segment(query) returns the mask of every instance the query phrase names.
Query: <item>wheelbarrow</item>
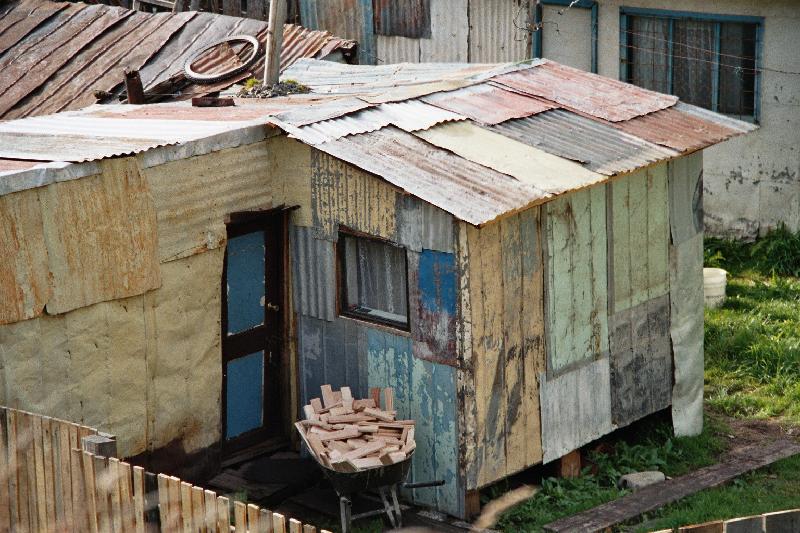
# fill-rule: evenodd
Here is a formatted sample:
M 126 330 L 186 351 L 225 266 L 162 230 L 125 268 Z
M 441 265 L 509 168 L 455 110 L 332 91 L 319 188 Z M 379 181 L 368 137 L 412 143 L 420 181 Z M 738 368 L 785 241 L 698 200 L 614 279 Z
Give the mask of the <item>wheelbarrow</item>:
M 405 481 L 411 466 L 413 451 L 406 459 L 398 463 L 352 472 L 342 472 L 336 471 L 318 462 L 324 473 L 339 497 L 342 533 L 350 533 L 353 520 L 386 514 L 392 527 L 397 528 L 402 527 L 402 515 L 397 493 L 398 487 L 413 489 L 440 486 L 444 485 L 444 480 L 431 481 L 415 483 L 406 483 Z M 383 508 L 352 515 L 352 498 L 355 493 L 373 490 L 378 491 L 383 504 Z

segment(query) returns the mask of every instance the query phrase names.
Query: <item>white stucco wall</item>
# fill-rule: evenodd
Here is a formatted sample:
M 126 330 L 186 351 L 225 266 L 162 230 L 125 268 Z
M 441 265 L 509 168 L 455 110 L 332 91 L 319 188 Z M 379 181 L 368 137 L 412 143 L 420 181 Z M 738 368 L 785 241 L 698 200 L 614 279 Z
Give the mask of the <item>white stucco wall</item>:
M 704 153 L 704 191 L 706 233 L 750 239 L 783 221 L 793 230 L 800 230 L 800 74 L 785 74 L 770 70 L 762 72 L 761 81 L 759 130 L 708 149 Z M 782 0 L 754 2 L 750 0 L 719 0 L 712 2 L 697 0 L 676 0 L 668 4 L 655 0 L 598 0 L 598 70 L 600 74 L 617 79 L 620 71 L 619 40 L 620 6 L 711 13 L 715 14 L 759 16 L 764 18 L 761 68 L 800 73 L 800 1 Z M 550 30 L 546 28 L 543 45 L 544 56 L 578 67 L 574 56 L 574 49 L 585 49 L 584 37 L 574 38 L 574 48 L 548 46 L 546 41 Z M 584 21 L 583 36 L 590 34 L 590 25 Z M 562 27 L 561 37 L 571 35 Z

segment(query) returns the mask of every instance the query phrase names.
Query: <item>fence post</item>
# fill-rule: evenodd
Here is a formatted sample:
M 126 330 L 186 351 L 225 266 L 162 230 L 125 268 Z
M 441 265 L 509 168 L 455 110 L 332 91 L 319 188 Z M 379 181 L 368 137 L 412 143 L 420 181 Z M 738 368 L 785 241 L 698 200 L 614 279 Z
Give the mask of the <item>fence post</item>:
M 82 449 L 91 453 L 94 455 L 105 457 L 117 457 L 117 444 L 116 439 L 114 436 L 102 433 L 95 434 L 86 436 L 81 439 Z

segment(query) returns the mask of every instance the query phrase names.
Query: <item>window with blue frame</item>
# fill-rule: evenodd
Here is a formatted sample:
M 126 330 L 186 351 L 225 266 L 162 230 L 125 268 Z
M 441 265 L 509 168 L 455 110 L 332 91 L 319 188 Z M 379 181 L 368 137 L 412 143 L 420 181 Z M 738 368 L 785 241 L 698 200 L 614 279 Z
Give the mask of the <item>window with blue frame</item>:
M 731 16 L 643 9 L 621 8 L 620 42 L 621 79 L 642 87 L 678 96 L 685 102 L 739 118 L 757 120 L 759 79 L 758 69 L 762 20 L 758 17 Z

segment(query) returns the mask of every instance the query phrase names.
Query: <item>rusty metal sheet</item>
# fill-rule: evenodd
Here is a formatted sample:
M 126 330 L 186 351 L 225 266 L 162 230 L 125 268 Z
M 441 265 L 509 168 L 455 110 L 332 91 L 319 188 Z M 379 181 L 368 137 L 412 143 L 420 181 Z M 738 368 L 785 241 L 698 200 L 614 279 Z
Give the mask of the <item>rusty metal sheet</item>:
M 14 46 L 22 39 L 41 24 L 55 14 L 67 7 L 68 3 L 47 2 L 43 3 L 13 7 L 0 21 L 0 54 Z
M 391 124 L 409 132 L 424 130 L 443 122 L 465 120 L 465 117 L 420 101 L 411 100 L 406 102 L 392 103 L 385 103 L 375 107 L 337 118 L 311 124 L 302 128 L 310 134 L 315 136 L 318 142 L 326 142 L 350 135 L 354 135 L 374 131 Z
M 17 194 L 0 197 L 0 325 L 28 319 L 41 315 L 51 292 L 47 250 L 45 244 L 42 221 L 42 211 L 37 190 L 29 190 Z
M 397 128 L 389 126 L 374 132 L 351 136 L 318 145 L 318 149 L 380 177 L 392 184 L 450 213 L 460 219 L 475 225 L 484 224 L 504 214 L 547 199 L 549 194 L 533 186 L 435 147 L 416 137 Z
M 44 114 L 58 111 L 76 99 L 81 99 L 88 104 L 94 103 L 95 99 L 93 92 L 99 89 L 105 90 L 109 88 L 96 85 L 97 78 L 111 67 L 116 67 L 120 58 L 130 54 L 131 44 L 127 39 L 133 33 L 137 45 L 141 39 L 152 31 L 151 21 L 156 20 L 152 15 L 136 12 L 112 27 L 92 42 L 89 46 L 79 51 L 44 83 L 40 90 L 19 101 L 5 114 L 4 118 L 17 118 L 35 114 Z M 116 74 L 116 84 L 122 81 L 121 68 Z M 109 58 L 113 58 L 109 65 Z
M 359 42 L 359 63 L 366 64 L 373 62 L 374 58 L 370 57 L 372 34 L 372 17 L 365 8 L 366 4 L 361 0 L 344 0 L 340 2 L 333 2 L 329 0 L 300 0 L 300 20 L 303 26 L 315 30 L 326 30 L 341 37 Z
M 43 223 L 48 247 L 49 263 L 53 281 L 53 296 L 45 305 L 49 314 L 58 314 L 99 302 L 130 297 L 160 287 L 161 280 L 159 264 L 156 213 L 148 183 L 139 170 L 135 158 L 120 158 L 103 162 L 101 175 L 55 184 L 43 189 L 48 209 L 43 210 Z
M 308 59 L 300 59 L 284 71 L 283 78 L 295 80 L 311 88 L 313 92 L 323 94 L 359 95 L 366 100 L 375 103 L 398 101 L 447 90 L 452 90 L 479 83 L 502 74 L 530 68 L 541 60 L 518 64 L 489 65 L 456 63 L 407 63 L 388 65 L 353 65 Z
M 621 129 L 616 129 L 609 124 L 590 119 L 562 109 L 556 109 L 530 117 L 509 121 L 487 128 L 502 135 L 561 157 L 582 163 L 589 169 L 609 176 L 634 170 L 657 161 L 676 157 L 678 153 L 625 133 L 625 126 L 644 117 L 638 118 L 628 122 L 613 123 Z M 671 111 L 668 109 L 655 114 Z M 650 126 L 658 130 L 657 125 Z
M 542 64 L 534 68 L 495 77 L 493 82 L 529 94 L 539 96 L 584 113 L 613 122 L 624 121 L 672 106 L 678 101 L 677 97 L 643 89 L 636 86 L 569 67 L 545 60 Z
M 425 102 L 436 106 L 468 117 L 477 122 L 488 125 L 497 124 L 510 119 L 530 116 L 557 107 L 554 103 L 545 101 L 485 83 L 467 87 L 453 91 L 436 93 L 420 98 Z
M 373 0 L 374 29 L 375 35 L 398 36 L 410 38 L 424 38 L 429 39 L 431 35 L 431 29 L 430 0 L 412 0 L 401 2 L 394 0 Z
M 30 159 L 40 161 L 63 161 L 78 162 L 96 160 L 104 158 L 137 153 L 156 147 L 171 144 L 166 141 L 155 139 L 103 138 L 84 135 L 73 135 L 65 136 L 42 134 L 0 132 L 0 156 L 6 158 Z
M 72 19 L 35 47 L 3 69 L 4 75 L 0 85 L 1 96 L 0 101 L 0 117 L 4 114 L 22 98 L 32 92 L 57 72 L 59 68 L 70 60 L 72 56 L 111 26 L 126 17 L 130 16 L 133 12 L 125 9 L 94 6 L 89 6 L 81 11 Z
M 0 176 L 4 173 L 12 172 L 29 169 L 34 167 L 40 162 L 34 161 L 30 161 L 10 159 L 0 159 Z
M 290 109 L 277 113 L 276 117 L 285 122 L 297 126 L 301 126 L 325 120 L 335 118 L 371 107 L 372 105 L 354 97 L 345 97 L 341 98 L 329 98 L 320 100 L 318 104 L 313 101 L 303 105 L 294 106 Z
M 752 130 L 758 127 L 748 123 L 725 117 L 724 122 L 721 115 L 703 110 L 702 114 L 698 113 L 695 106 L 680 103 L 676 106 L 622 122 L 614 123 L 613 126 L 625 132 L 657 144 L 683 152 L 698 150 Z
M 119 106 L 95 106 L 85 113 L 81 113 L 80 117 L 94 117 L 101 118 L 133 120 L 186 121 L 207 121 L 224 122 L 251 121 L 266 117 L 276 112 L 272 109 L 255 105 L 250 106 L 220 107 L 199 107 L 178 103 L 168 103 L 164 104 L 129 105 Z

